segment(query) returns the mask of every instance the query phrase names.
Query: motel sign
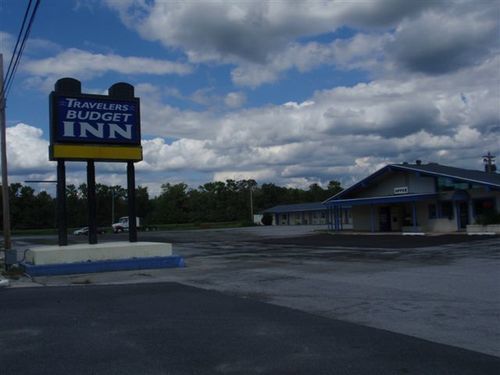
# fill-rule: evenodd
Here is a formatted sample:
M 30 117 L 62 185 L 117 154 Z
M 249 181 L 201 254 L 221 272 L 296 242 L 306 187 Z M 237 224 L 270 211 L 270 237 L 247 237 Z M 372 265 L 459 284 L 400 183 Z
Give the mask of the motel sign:
M 138 128 L 136 118 L 136 106 L 127 102 L 115 102 L 109 103 L 103 100 L 89 99 L 82 99 L 67 97 L 59 97 L 56 104 L 59 116 L 57 127 L 56 141 L 63 142 L 67 141 L 70 142 L 82 140 L 86 142 L 109 143 L 136 143 L 139 138 Z
M 97 244 L 95 166 L 95 162 L 122 162 L 127 164 L 127 189 L 129 228 L 129 242 L 137 242 L 137 235 L 135 205 L 135 170 L 134 163 L 142 160 L 142 154 L 140 124 L 140 100 L 134 94 L 134 87 L 127 83 L 120 82 L 111 86 L 108 91 L 109 95 L 82 94 L 81 89 L 81 82 L 72 78 L 62 78 L 56 82 L 54 90 L 50 95 L 50 135 L 49 160 L 57 161 L 57 209 L 59 246 L 67 246 L 66 199 L 66 180 L 65 161 L 83 161 L 87 163 L 87 187 L 89 244 Z
M 139 100 L 127 91 L 129 84 L 118 84 L 116 91 L 110 90 L 110 95 L 101 95 L 83 94 L 77 91 L 57 90 L 51 93 L 50 99 L 51 117 L 51 136 L 50 159 L 110 161 L 142 161 L 142 156 L 140 124 L 140 105 Z

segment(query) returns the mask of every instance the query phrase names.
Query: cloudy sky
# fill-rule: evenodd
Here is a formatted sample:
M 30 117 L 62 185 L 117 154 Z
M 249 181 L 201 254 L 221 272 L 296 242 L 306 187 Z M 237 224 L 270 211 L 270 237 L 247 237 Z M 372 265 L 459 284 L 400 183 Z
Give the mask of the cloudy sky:
M 144 161 L 136 165 L 138 184 L 147 185 L 154 194 L 163 182 L 185 182 L 194 187 L 207 181 L 249 178 L 282 185 L 305 187 L 314 182 L 325 184 L 334 178 L 347 186 L 388 163 L 419 160 L 482 170 L 481 156 L 488 151 L 500 154 L 500 1 L 438 0 L 265 1 L 71 0 L 43 0 L 7 104 L 7 136 L 10 181 L 55 178 L 55 164 L 48 161 L 48 96 L 57 78 L 72 77 L 81 80 L 84 93 L 105 93 L 114 82 L 125 81 L 134 85 L 141 100 Z M 0 51 L 8 63 L 28 0 L 0 0 Z M 98 183 L 125 184 L 125 165 L 99 163 L 97 170 Z M 85 182 L 84 163 L 69 163 L 68 183 Z

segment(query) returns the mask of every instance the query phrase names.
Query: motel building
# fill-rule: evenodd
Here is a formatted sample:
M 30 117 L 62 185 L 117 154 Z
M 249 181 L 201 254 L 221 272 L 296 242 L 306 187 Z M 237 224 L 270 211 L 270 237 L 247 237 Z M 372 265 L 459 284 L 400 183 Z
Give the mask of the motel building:
M 423 164 L 418 160 L 415 164 L 402 163 L 388 165 L 350 187 L 323 202 L 327 210 L 328 224 L 329 229 L 337 231 L 349 230 L 375 232 L 412 232 L 416 233 L 435 232 L 450 232 L 465 231 L 468 224 L 475 224 L 478 216 L 494 208 L 500 213 L 500 174 L 452 167 L 435 163 Z
M 311 203 L 306 203 L 283 205 L 278 205 L 263 211 L 263 213 L 272 214 L 273 218 L 272 225 L 325 225 L 326 229 L 327 221 L 327 215 L 328 211 L 322 202 L 313 202 Z
M 426 233 L 445 233 L 465 231 L 468 224 L 475 224 L 477 217 L 489 210 L 496 209 L 500 213 L 500 175 L 493 172 L 486 172 L 446 166 L 435 163 L 423 164 L 419 160 L 414 164 L 405 163 L 387 165 L 366 178 L 323 202 L 283 205 L 276 206 L 263 211 L 273 215 L 273 225 L 324 225 L 326 229 L 337 231 Z

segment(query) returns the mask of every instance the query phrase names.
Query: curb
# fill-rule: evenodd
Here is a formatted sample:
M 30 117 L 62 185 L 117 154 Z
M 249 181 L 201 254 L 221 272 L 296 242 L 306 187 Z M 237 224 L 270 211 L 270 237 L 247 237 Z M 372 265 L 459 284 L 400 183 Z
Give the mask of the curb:
M 186 266 L 183 258 L 179 256 L 169 256 L 165 257 L 157 257 L 137 258 L 113 260 L 96 261 L 78 262 L 74 263 L 56 264 L 36 265 L 24 262 L 20 263 L 26 274 L 32 277 L 37 276 L 67 275 L 72 274 L 93 273 L 113 271 L 130 270 L 165 268 L 181 268 Z

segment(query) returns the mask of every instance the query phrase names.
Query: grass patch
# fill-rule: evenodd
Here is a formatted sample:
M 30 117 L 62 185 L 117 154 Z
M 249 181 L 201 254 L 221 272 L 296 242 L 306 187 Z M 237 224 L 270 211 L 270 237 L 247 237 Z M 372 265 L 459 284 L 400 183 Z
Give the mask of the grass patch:
M 45 229 L 18 229 L 12 230 L 12 234 L 15 235 L 50 235 L 57 234 L 57 229 L 55 228 L 47 228 Z
M 256 225 L 249 221 L 230 221 L 226 222 L 213 222 L 181 223 L 167 224 L 149 225 L 149 227 L 153 227 L 159 230 L 179 230 L 202 229 L 236 228 L 252 226 Z M 12 230 L 12 235 L 20 236 L 27 235 L 57 235 L 58 231 L 56 228 L 47 228 L 45 229 L 18 229 Z M 68 234 L 73 234 L 73 231 L 79 228 L 68 228 Z M 100 228 L 98 229 L 103 229 L 106 233 L 110 233 L 113 231 L 109 228 Z
M 6 270 L 2 267 L 2 273 L 1 271 L 2 276 L 3 276 L 9 279 L 16 280 L 20 279 L 24 274 L 24 270 L 20 267 L 13 266 Z
M 234 228 L 252 226 L 253 224 L 248 222 L 234 221 L 228 222 L 216 222 L 194 223 L 170 224 L 164 224 L 156 225 L 157 230 L 178 230 L 201 229 L 213 229 L 230 228 Z
M 76 285 L 87 285 L 92 283 L 90 279 L 82 279 L 84 280 L 78 279 L 80 280 L 73 280 L 72 279 L 71 284 Z

